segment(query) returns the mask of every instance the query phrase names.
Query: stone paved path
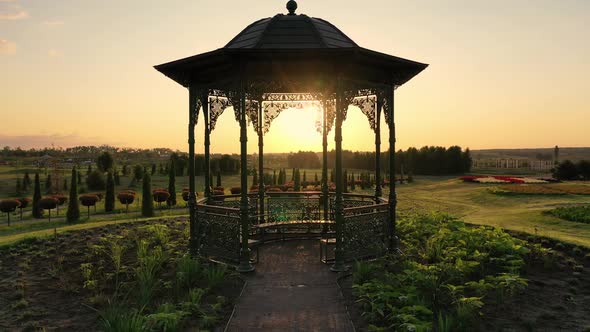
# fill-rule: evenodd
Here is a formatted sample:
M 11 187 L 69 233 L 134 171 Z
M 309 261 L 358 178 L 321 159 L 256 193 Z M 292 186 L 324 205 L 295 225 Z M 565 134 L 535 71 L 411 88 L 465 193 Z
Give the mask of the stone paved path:
M 266 245 L 260 248 L 261 256 L 260 262 L 256 266 L 256 271 L 247 277 L 247 285 L 237 305 L 235 313 L 228 325 L 228 331 L 355 331 L 352 324 L 336 281 L 337 275 L 329 270 L 329 266 L 319 262 L 319 245 L 317 240 L 312 240 L 279 242 Z

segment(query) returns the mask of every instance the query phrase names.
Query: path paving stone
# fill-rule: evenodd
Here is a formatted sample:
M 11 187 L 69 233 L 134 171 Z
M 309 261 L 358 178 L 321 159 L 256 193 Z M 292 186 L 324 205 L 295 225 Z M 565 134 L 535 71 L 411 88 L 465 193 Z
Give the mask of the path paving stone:
M 354 331 L 352 323 L 348 314 L 336 280 L 337 274 L 330 271 L 329 266 L 319 262 L 319 245 L 318 240 L 279 242 L 266 245 L 260 248 L 260 262 L 256 266 L 256 271 L 246 277 L 247 284 L 242 295 L 237 304 L 235 313 L 228 325 L 228 331 Z

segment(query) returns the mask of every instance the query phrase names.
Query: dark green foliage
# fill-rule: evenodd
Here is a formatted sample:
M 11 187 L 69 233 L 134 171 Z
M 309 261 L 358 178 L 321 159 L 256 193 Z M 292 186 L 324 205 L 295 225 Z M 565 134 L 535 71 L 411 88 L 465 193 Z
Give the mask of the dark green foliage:
M 316 185 L 319 184 L 319 180 L 318 175 L 319 174 L 315 173 L 314 181 Z
M 288 163 L 289 167 L 294 168 L 321 168 L 321 163 L 318 155 L 314 152 L 308 151 L 306 152 L 302 151 L 297 152 L 289 154 L 288 159 Z
M 149 173 L 145 172 L 144 171 L 143 178 L 142 203 L 142 217 L 150 217 L 154 216 L 154 208 L 152 196 L 151 183 L 151 178 Z
M 562 163 L 558 164 L 552 171 L 554 178 L 561 180 L 576 180 L 579 178 L 579 174 L 578 169 L 574 163 L 569 160 L 567 160 Z
M 105 212 L 111 212 L 114 210 L 115 206 L 115 185 L 112 171 L 109 171 L 107 175 L 106 185 L 105 204 Z
M 82 184 L 82 177 L 80 172 L 78 170 L 77 175 L 77 184 L 80 185 Z
M 144 176 L 144 168 L 140 165 L 135 165 L 133 169 L 133 177 L 135 181 L 140 181 Z
M 28 191 L 32 183 L 28 172 L 25 172 L 25 174 L 23 178 L 23 189 L 24 191 Z
M 222 187 L 221 174 L 221 172 L 217 172 L 216 185 L 218 187 Z
M 96 164 L 98 169 L 103 172 L 103 173 L 113 169 L 114 167 L 114 162 L 113 158 L 110 153 L 106 152 L 103 152 L 98 156 Z
M 294 167 L 292 170 L 291 182 L 292 180 L 294 183 L 296 175 L 296 170 Z
M 156 171 L 156 164 L 152 164 L 151 169 L 151 174 L 152 176 L 155 175 Z
M 172 153 L 170 158 L 174 161 L 176 176 L 183 176 L 184 172 L 184 169 L 188 167 L 188 156 L 185 154 Z
M 252 184 L 253 186 L 257 186 L 258 184 L 258 174 L 256 170 L 257 169 L 254 169 L 253 174 L 253 180 Z
M 350 183 L 350 190 L 353 191 L 357 188 L 356 187 L 354 173 L 351 174 Z
M 38 173 L 35 174 L 34 185 L 34 190 L 32 207 L 32 213 L 33 217 L 39 219 L 43 217 L 43 209 L 39 206 L 39 202 L 41 199 L 41 193 L 39 175 Z
M 489 297 L 501 302 L 506 298 L 521 292 L 527 287 L 527 281 L 520 276 L 529 255 L 547 255 L 547 250 L 537 246 L 528 247 L 526 242 L 512 237 L 501 230 L 488 227 L 469 227 L 460 221 L 445 215 L 434 215 L 407 217 L 399 221 L 398 230 L 404 255 L 387 256 L 373 263 L 360 263 L 355 266 L 354 279 L 354 294 L 363 312 L 363 317 L 378 330 L 432 330 L 435 324 L 444 331 L 476 331 L 481 309 Z
M 78 221 L 80 217 L 80 214 L 78 198 L 78 191 L 77 186 L 78 184 L 76 180 L 79 175 L 80 174 L 76 171 L 76 167 L 73 167 L 72 169 L 70 190 L 68 204 L 67 217 L 67 221 L 70 223 Z
M 585 223 L 590 224 L 590 204 L 585 206 L 560 207 L 549 211 L 547 213 L 557 217 L 563 219 L 575 222 Z
M 343 190 L 344 193 L 348 193 L 348 174 L 347 170 L 344 170 L 342 178 Z
M 294 182 L 294 191 L 301 191 L 301 179 L 299 171 L 299 169 L 295 169 L 293 170 Z
M 175 170 L 174 160 L 171 160 L 170 163 L 169 171 L 168 178 L 169 176 L 168 187 L 168 192 L 170 193 L 170 197 L 167 201 L 168 206 L 172 206 L 176 205 L 177 201 L 176 200 L 176 189 L 175 184 L 176 182 L 175 177 L 175 173 L 174 168 Z
M 65 191 L 69 190 L 68 189 L 68 183 L 67 178 L 64 178 L 63 185 L 62 189 Z
M 45 186 L 45 190 L 48 194 L 52 192 L 52 182 L 51 175 L 49 174 L 46 179 Z
M 106 186 L 106 182 L 105 180 L 104 173 L 99 170 L 94 170 L 88 175 L 87 180 L 87 188 L 90 190 L 105 190 Z
M 305 185 L 307 185 L 307 180 L 306 171 L 304 170 L 302 179 L 302 183 Z
M 577 167 L 580 178 L 585 181 L 589 181 L 590 179 L 590 161 L 583 160 L 578 162 Z
M 128 166 L 126 163 L 124 166 L 123 164 L 122 172 L 123 176 L 128 176 L 129 173 Z
M 273 170 L 272 181 L 272 185 L 277 185 L 277 177 L 276 170 Z
M 87 175 L 89 175 L 92 171 L 92 165 L 89 164 L 87 170 Z
M 114 175 L 114 182 L 116 186 L 119 186 L 120 184 L 120 178 L 119 171 L 117 170 L 115 170 Z

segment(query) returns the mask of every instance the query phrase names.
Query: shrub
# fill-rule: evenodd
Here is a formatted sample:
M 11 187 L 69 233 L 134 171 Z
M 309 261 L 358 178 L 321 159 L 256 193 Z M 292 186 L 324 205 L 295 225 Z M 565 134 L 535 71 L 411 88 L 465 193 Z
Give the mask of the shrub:
M 94 170 L 90 174 L 89 173 L 86 181 L 88 189 L 93 190 L 104 190 L 106 186 L 105 178 L 103 172 L 99 170 Z
M 126 207 L 126 213 L 128 213 L 128 206 L 134 202 L 135 198 L 135 194 L 131 192 L 125 191 L 124 192 L 120 192 L 117 196 L 117 198 L 120 202 L 120 203 L 125 205 Z
M 101 153 L 98 157 L 96 162 L 97 164 L 97 168 L 103 173 L 113 169 L 114 165 L 114 162 L 112 156 L 107 151 Z
M 171 160 L 171 163 L 169 169 L 169 174 L 168 191 L 170 195 L 170 196 L 167 201 L 167 205 L 170 207 L 175 206 L 177 202 L 176 201 L 175 173 L 175 167 L 174 160 Z
M 229 189 L 231 190 L 230 191 L 232 195 L 236 195 L 241 194 L 241 187 L 233 187 Z

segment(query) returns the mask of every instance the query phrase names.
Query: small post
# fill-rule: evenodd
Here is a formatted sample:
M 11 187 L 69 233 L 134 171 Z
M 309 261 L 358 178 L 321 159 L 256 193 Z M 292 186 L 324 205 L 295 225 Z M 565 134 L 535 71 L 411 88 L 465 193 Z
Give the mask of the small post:
M 190 232 L 189 249 L 191 255 L 198 256 L 199 252 L 199 245 L 197 242 L 196 225 L 197 219 L 196 210 L 195 177 L 195 127 L 198 114 L 198 105 L 197 101 L 198 95 L 196 89 L 192 85 L 189 89 L 189 119 L 188 132 L 189 154 L 189 198 L 188 202 L 189 208 L 189 234 Z

